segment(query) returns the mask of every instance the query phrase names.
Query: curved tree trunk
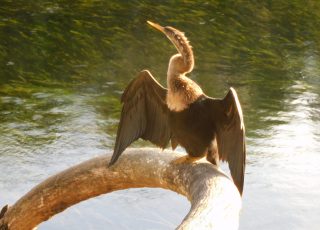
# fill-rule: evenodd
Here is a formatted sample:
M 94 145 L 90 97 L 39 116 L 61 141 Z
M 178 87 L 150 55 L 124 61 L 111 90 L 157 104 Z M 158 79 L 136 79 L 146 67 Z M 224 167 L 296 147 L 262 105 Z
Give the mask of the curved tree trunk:
M 146 187 L 158 187 L 172 190 L 187 197 L 191 203 L 191 209 L 177 229 L 238 229 L 239 213 L 241 206 L 241 198 L 236 187 L 228 177 L 211 164 L 203 160 L 193 163 L 178 163 L 173 161 L 183 156 L 181 153 L 151 148 L 127 149 L 115 165 L 109 168 L 107 166 L 109 159 L 107 155 L 91 159 L 61 172 L 49 178 L 38 185 L 26 194 L 5 212 L 3 210 L 3 217 L 0 216 L 0 229 L 21 230 L 33 229 L 42 222 L 47 220 L 54 215 L 79 202 L 99 195 L 122 189 Z

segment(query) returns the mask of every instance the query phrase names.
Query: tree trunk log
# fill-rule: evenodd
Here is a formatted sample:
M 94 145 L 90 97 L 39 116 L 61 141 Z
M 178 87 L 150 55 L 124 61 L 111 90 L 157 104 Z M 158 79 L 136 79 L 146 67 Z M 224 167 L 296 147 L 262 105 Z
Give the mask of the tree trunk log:
M 110 158 L 107 154 L 84 162 L 61 172 L 47 179 L 35 187 L 21 198 L 0 217 L 0 229 L 21 230 L 34 228 L 54 215 L 79 202 L 99 195 L 122 189 L 146 187 L 158 187 L 172 190 L 187 197 L 191 203 L 191 209 L 177 229 L 238 229 L 239 215 L 241 207 L 241 198 L 237 189 L 229 178 L 217 168 L 204 160 L 192 163 L 178 163 L 174 161 L 183 156 L 183 154 L 167 150 L 163 151 L 159 149 L 149 148 L 142 149 L 127 149 L 114 166 L 108 168 L 107 164 Z

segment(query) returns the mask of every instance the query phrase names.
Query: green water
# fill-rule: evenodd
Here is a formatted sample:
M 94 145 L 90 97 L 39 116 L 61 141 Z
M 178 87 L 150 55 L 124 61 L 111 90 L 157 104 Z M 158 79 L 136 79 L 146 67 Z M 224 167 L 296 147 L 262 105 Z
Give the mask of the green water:
M 121 107 L 119 98 L 125 86 L 141 69 L 148 69 L 164 85 L 169 58 L 176 52 L 173 46 L 164 36 L 147 25 L 146 20 L 176 27 L 184 31 L 194 47 L 196 62 L 195 69 L 189 76 L 198 83 L 208 95 L 222 98 L 231 85 L 237 90 L 243 109 L 247 131 L 248 161 L 240 229 L 315 229 L 320 223 L 318 217 L 320 210 L 320 157 L 319 153 L 320 145 L 320 2 L 315 0 L 305 1 L 239 1 L 132 1 L 16 1 L 0 0 L 0 206 L 13 203 L 35 185 L 50 175 L 77 163 L 112 150 Z M 40 229 L 68 229 L 72 228 L 95 229 L 130 229 L 173 229 L 188 211 L 189 205 L 185 199 L 173 193 L 157 189 L 139 189 L 119 192 L 87 201 L 68 210 L 40 226 Z M 141 142 L 135 145 L 149 145 Z

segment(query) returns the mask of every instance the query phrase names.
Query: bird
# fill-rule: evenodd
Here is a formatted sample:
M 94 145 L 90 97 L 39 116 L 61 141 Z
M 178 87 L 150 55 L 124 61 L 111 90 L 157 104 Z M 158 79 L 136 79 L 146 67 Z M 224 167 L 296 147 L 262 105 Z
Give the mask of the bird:
M 167 73 L 167 88 L 163 87 L 152 75 L 149 70 L 142 70 L 128 85 L 121 96 L 122 108 L 113 154 L 107 167 L 112 166 L 129 145 L 140 138 L 148 141 L 163 149 L 167 147 L 170 141 L 173 151 L 179 145 L 185 149 L 187 154 L 184 160 L 192 162 L 204 156 L 211 163 L 219 167 L 219 162 L 224 161 L 228 162 L 231 176 L 241 196 L 243 192 L 246 157 L 245 130 L 242 109 L 235 89 L 231 87 L 224 98 L 218 99 L 207 96 L 196 82 L 185 75 L 194 69 L 194 59 L 193 50 L 185 34 L 177 29 L 170 26 L 162 26 L 147 20 L 150 26 L 163 33 L 173 44 L 178 52 L 170 58 Z

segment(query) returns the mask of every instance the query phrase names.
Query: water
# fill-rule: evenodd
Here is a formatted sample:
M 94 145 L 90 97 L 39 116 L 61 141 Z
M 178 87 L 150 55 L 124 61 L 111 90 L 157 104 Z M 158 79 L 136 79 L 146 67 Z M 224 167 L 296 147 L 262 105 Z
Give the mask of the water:
M 164 0 L 160 6 L 150 1 L 79 1 L 75 3 L 68 1 L 16 1 L 1 0 L 0 8 L 0 205 L 11 204 L 37 184 L 49 176 L 82 161 L 111 151 L 114 143 L 116 129 L 121 107 L 119 100 L 122 91 L 129 81 L 142 69 L 148 68 L 161 83 L 165 84 L 165 75 L 169 58 L 176 50 L 164 36 L 147 26 L 146 19 L 183 29 L 190 40 L 195 52 L 196 66 L 190 77 L 199 83 L 208 95 L 221 98 L 230 86 L 236 88 L 243 107 L 247 132 L 248 160 L 240 225 L 240 229 L 317 229 L 320 223 L 320 154 L 320 71 L 319 50 L 320 3 L 316 1 L 246 1 L 213 1 L 202 3 L 186 1 L 182 3 Z M 39 229 L 133 229 L 173 229 L 183 218 L 191 207 L 185 198 L 172 192 L 159 189 L 134 189 L 112 193 L 86 201 L 69 209 L 39 226 Z M 149 145 L 141 142 L 135 146 Z

